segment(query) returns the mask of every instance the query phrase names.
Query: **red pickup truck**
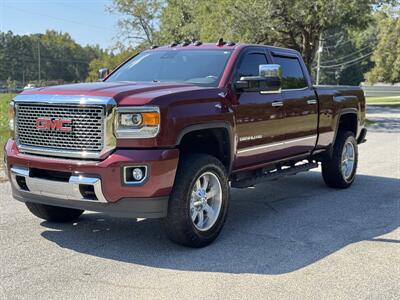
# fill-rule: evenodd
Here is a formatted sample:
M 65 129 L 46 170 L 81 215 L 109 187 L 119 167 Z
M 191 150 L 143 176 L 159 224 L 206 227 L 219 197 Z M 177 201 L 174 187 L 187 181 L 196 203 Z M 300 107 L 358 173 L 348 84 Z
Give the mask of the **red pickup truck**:
M 246 188 L 258 183 L 322 166 L 322 176 L 327 185 L 334 188 L 347 188 L 354 182 L 357 165 L 357 144 L 365 142 L 365 97 L 359 87 L 314 86 L 300 54 L 294 50 L 258 45 L 233 44 L 220 41 L 216 44 L 186 43 L 153 48 L 135 55 L 109 74 L 107 70 L 102 70 L 102 82 L 67 85 L 27 90 L 15 97 L 10 106 L 10 126 L 12 135 L 5 147 L 5 160 L 14 198 L 25 203 L 29 210 L 38 217 L 53 222 L 64 222 L 76 219 L 86 210 L 133 218 L 161 218 L 167 234 L 173 241 L 186 246 L 201 247 L 210 244 L 219 234 L 227 216 L 230 188 Z

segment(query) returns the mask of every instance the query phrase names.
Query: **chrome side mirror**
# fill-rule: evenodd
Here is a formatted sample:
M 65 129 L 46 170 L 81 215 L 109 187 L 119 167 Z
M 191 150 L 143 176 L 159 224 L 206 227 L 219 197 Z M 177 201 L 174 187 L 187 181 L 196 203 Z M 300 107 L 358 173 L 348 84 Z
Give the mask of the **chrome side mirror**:
M 281 90 L 282 70 L 280 65 L 276 64 L 261 64 L 263 65 L 259 65 L 259 76 L 264 79 L 265 84 L 262 86 L 260 86 L 261 91 L 259 92 L 264 93 L 271 93 L 280 92 Z
M 277 93 L 281 92 L 281 79 L 282 75 L 281 66 L 276 64 L 264 64 L 259 66 L 259 76 L 249 76 L 241 77 L 239 81 L 235 82 L 235 87 L 237 91 L 257 92 L 264 93 Z
M 100 69 L 99 70 L 99 75 L 98 79 L 99 81 L 103 81 L 110 73 L 109 69 L 107 68 L 102 68 Z

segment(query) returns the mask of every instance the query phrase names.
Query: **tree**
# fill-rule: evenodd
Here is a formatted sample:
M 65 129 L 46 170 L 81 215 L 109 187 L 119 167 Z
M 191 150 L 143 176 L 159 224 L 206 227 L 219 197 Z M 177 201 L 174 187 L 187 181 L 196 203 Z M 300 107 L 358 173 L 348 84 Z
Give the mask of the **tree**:
M 375 63 L 375 65 L 370 72 L 366 73 L 365 77 L 369 83 L 383 82 L 392 83 L 400 82 L 400 16 L 399 18 L 400 9 L 382 12 L 379 13 L 380 19 L 378 23 L 378 43 L 371 60 Z
M 320 82 L 323 84 L 334 84 L 359 85 L 364 79 L 364 74 L 374 66 L 371 60 L 371 54 L 377 43 L 377 32 L 376 18 L 374 13 L 374 17 L 367 29 L 363 30 L 329 31 L 323 36 L 324 46 L 321 55 L 321 78 Z M 316 63 L 314 62 L 312 73 L 315 78 L 316 72 Z
M 114 69 L 130 57 L 140 51 L 137 50 L 134 50 L 130 51 L 124 51 L 120 53 L 117 55 L 104 53 L 102 56 L 91 61 L 89 67 L 89 73 L 87 78 L 86 79 L 87 82 L 92 82 L 97 81 L 99 76 L 98 72 L 100 68 L 108 67 L 111 71 L 112 70 Z
M 386 1 L 368 0 L 268 0 L 264 1 L 244 0 L 192 0 L 190 5 L 185 5 L 188 0 L 166 1 L 166 6 L 162 14 L 161 36 L 180 37 L 187 33 L 189 24 L 182 16 L 188 16 L 194 30 L 190 33 L 195 37 L 206 41 L 215 41 L 222 36 L 226 39 L 250 43 L 265 43 L 293 48 L 300 52 L 310 70 L 319 44 L 320 34 L 333 29 L 337 31 L 344 30 L 365 28 L 371 20 L 371 13 L 375 4 Z M 173 27 L 167 23 L 176 24 Z M 177 7 L 183 7 L 180 11 Z
M 39 77 L 38 57 L 40 49 L 40 76 L 43 81 L 71 82 L 84 81 L 88 74 L 88 70 L 90 61 L 103 55 L 103 51 L 97 46 L 87 46 L 83 47 L 75 42 L 69 34 L 50 30 L 43 34 L 19 35 L 15 35 L 11 32 L 0 32 L 0 81 L 5 82 L 8 78 L 24 83 L 37 80 Z
M 109 11 L 112 12 L 122 14 L 124 17 L 118 21 L 118 26 L 120 27 L 121 31 L 118 47 L 123 48 L 125 47 L 124 43 L 128 40 L 129 46 L 136 46 L 144 43 L 148 45 L 158 44 L 157 36 L 158 22 L 164 1 L 160 0 L 113 0 L 113 4 L 109 7 Z

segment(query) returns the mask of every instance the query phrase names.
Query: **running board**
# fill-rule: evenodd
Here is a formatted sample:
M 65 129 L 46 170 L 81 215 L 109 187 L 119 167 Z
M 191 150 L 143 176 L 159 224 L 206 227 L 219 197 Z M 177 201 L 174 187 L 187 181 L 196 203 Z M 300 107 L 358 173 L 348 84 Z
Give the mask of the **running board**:
M 231 187 L 238 188 L 247 188 L 263 182 L 277 179 L 285 176 L 298 174 L 296 173 L 307 171 L 311 169 L 316 168 L 319 166 L 317 162 L 306 163 L 301 165 L 290 167 L 283 169 L 277 169 L 270 172 L 239 180 L 236 181 L 234 180 L 231 181 Z

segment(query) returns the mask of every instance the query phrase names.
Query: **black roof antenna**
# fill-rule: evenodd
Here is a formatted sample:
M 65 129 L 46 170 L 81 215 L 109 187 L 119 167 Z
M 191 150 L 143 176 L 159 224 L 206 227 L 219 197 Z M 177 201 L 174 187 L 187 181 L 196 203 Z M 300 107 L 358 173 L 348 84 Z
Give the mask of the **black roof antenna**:
M 217 43 L 216 45 L 218 46 L 222 46 L 226 44 L 226 42 L 222 39 L 224 38 L 220 38 Z

